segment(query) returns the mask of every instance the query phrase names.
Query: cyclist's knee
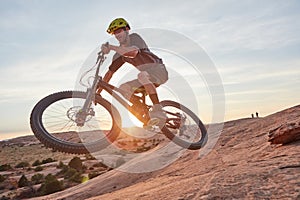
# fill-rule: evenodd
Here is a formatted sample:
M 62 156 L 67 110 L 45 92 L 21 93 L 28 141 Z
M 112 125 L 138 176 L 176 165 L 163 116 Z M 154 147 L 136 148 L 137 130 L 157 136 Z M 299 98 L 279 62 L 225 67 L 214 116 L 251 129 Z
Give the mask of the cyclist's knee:
M 142 84 L 144 85 L 149 83 L 152 82 L 148 79 L 150 79 L 150 75 L 147 73 L 149 72 L 143 71 L 139 73 L 138 76 L 138 81 Z
M 124 91 L 129 92 L 131 89 L 130 85 L 129 85 L 125 83 L 123 84 L 121 84 L 119 88 Z
M 130 97 L 132 92 L 131 90 L 131 86 L 129 84 L 125 83 L 123 84 L 121 84 L 119 88 L 120 89 L 121 89 L 122 94 L 127 97 Z

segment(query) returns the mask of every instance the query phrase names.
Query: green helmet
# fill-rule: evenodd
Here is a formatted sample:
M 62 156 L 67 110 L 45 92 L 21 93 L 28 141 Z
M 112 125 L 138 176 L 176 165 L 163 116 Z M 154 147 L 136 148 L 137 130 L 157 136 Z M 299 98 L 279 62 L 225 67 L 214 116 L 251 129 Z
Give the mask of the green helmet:
M 113 34 L 114 32 L 115 31 L 120 28 L 124 28 L 128 27 L 130 30 L 130 27 L 128 23 L 125 19 L 121 18 L 117 18 L 111 22 L 107 30 L 107 31 L 109 34 Z

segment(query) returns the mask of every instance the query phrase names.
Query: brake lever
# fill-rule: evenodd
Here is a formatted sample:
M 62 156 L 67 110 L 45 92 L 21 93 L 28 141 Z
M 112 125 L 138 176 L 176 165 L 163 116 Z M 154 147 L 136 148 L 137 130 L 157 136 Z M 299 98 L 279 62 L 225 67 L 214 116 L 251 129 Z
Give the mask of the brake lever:
M 98 52 L 98 57 L 96 63 L 98 63 L 100 59 L 100 58 L 104 58 L 104 52 L 103 54 L 102 50 Z M 107 48 L 109 44 L 109 42 L 106 42 L 106 43 L 104 44 Z
M 96 64 L 99 62 L 100 58 L 104 56 L 103 52 L 101 51 L 99 51 L 98 54 L 97 61 L 96 59 Z

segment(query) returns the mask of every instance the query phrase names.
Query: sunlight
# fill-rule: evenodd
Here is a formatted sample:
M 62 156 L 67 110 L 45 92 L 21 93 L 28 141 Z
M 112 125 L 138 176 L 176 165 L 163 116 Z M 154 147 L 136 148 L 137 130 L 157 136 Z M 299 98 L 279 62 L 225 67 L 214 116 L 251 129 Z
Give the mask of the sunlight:
M 129 127 L 135 126 L 138 127 L 142 127 L 143 125 L 143 123 L 138 120 L 134 115 L 129 112 L 128 111 L 129 115 L 129 124 L 131 121 L 131 126 L 126 126 Z

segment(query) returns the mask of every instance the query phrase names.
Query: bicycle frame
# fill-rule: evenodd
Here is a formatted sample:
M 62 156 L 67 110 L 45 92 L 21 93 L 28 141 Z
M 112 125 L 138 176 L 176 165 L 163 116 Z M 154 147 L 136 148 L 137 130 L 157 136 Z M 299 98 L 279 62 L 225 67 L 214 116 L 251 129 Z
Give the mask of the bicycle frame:
M 89 115 L 93 115 L 90 108 L 92 104 L 92 103 L 95 99 L 95 95 L 100 95 L 101 97 L 101 94 L 97 94 L 96 92 L 99 88 L 99 86 L 106 91 L 122 105 L 129 111 L 138 119 L 142 122 L 145 123 L 149 120 L 147 117 L 143 117 L 142 115 L 138 115 L 132 108 L 128 102 L 131 102 L 128 100 L 124 100 L 124 98 L 120 95 L 117 93 L 122 93 L 121 89 L 118 88 L 110 84 L 103 81 L 102 76 L 99 76 L 100 67 L 103 63 L 105 59 L 104 55 L 101 51 L 98 53 L 98 57 L 96 62 L 97 68 L 95 74 L 95 78 L 91 87 L 87 89 L 87 96 L 84 104 L 78 116 L 77 125 L 79 126 L 83 126 L 86 118 Z M 145 96 L 143 95 L 141 98 L 146 107 L 147 106 L 144 101 L 145 101 Z
M 106 91 L 113 97 L 122 105 L 135 116 L 141 121 L 145 120 L 146 119 L 142 118 L 134 112 L 135 110 L 130 106 L 128 102 L 131 102 L 128 100 L 124 100 L 123 95 L 122 96 L 117 93 L 120 93 L 121 95 L 122 91 L 120 89 L 110 84 L 103 81 L 102 79 L 103 78 L 99 79 L 98 85 Z M 145 102 L 142 102 L 147 106 L 149 106 L 145 104 Z M 139 97 L 142 99 L 143 99 L 143 97 Z

